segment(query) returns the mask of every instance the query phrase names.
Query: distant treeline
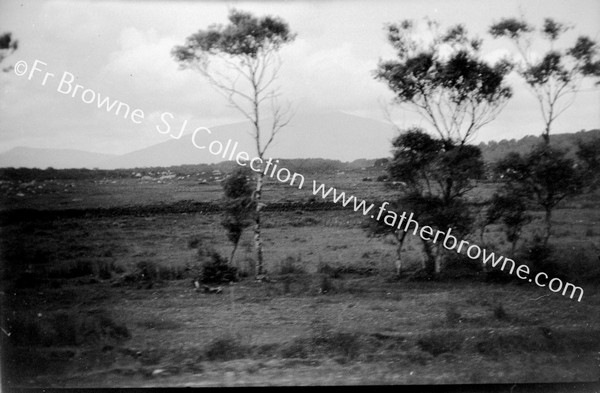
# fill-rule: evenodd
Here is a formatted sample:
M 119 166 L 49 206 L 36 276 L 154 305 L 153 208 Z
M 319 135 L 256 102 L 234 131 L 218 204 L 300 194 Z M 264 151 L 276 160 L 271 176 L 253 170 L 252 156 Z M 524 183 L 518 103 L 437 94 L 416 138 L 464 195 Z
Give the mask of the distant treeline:
M 531 151 L 532 147 L 542 142 L 542 136 L 535 136 L 529 135 L 517 140 L 513 139 L 509 140 L 504 139 L 500 141 L 492 141 L 485 143 L 481 143 L 478 145 L 481 150 L 485 162 L 491 163 L 496 162 L 511 152 L 516 152 L 520 154 L 525 154 Z M 584 143 L 600 137 L 600 128 L 588 131 L 580 131 L 576 133 L 562 134 L 558 134 L 552 135 L 551 141 L 551 145 L 558 148 L 569 151 L 569 156 L 574 157 L 577 147 L 577 143 L 580 141 Z
M 134 177 L 138 174 L 154 176 L 167 172 L 182 176 L 210 173 L 217 170 L 226 174 L 238 166 L 234 161 L 225 161 L 217 164 L 206 164 L 184 165 L 165 167 L 150 167 L 109 170 L 99 169 L 59 169 L 49 168 L 45 169 L 29 168 L 0 168 L 0 180 L 19 180 L 23 181 L 61 179 L 65 180 L 90 179 L 100 179 L 109 178 L 114 179 Z M 285 167 L 294 172 L 306 174 L 339 172 L 359 170 L 365 168 L 384 167 L 388 160 L 384 158 L 376 159 L 359 159 L 349 162 L 320 158 L 311 158 L 307 159 L 281 159 L 277 165 Z M 542 142 L 542 137 L 529 135 L 517 140 L 513 139 L 509 140 L 493 141 L 479 144 L 485 162 L 490 163 L 496 162 L 511 152 L 515 152 L 523 154 L 529 152 L 533 146 Z M 551 141 L 553 146 L 570 151 L 570 155 L 574 155 L 579 141 L 585 143 L 595 138 L 600 138 L 600 129 L 581 131 L 574 133 L 553 135 Z

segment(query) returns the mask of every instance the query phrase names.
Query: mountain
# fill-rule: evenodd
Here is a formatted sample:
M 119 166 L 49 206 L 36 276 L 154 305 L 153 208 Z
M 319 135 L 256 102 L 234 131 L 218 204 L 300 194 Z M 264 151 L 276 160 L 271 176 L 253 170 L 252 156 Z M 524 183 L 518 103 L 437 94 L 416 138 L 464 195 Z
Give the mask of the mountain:
M 389 155 L 391 143 L 395 131 L 391 125 L 383 122 L 338 112 L 328 113 L 298 115 L 276 136 L 265 157 L 290 158 L 323 158 L 350 161 L 360 158 L 375 158 Z M 212 135 L 200 130 L 195 141 L 198 146 L 207 146 L 203 150 L 194 146 L 191 133 L 184 135 L 179 139 L 175 139 L 117 157 L 102 163 L 101 168 L 122 168 L 164 166 L 204 163 L 216 163 L 228 159 L 231 148 L 226 154 L 214 155 L 209 150 L 209 143 L 217 139 L 225 147 L 230 139 L 232 146 L 238 142 L 236 153 L 242 151 L 247 152 L 251 158 L 256 156 L 255 142 L 249 133 L 252 128 L 250 122 L 243 122 L 210 128 Z M 267 123 L 262 130 L 267 133 Z M 220 145 L 214 144 L 215 149 Z
M 174 139 L 136 151 L 121 155 L 111 155 L 64 149 L 43 149 L 18 147 L 0 155 L 0 167 L 75 168 L 99 168 L 104 169 L 154 167 L 218 163 L 228 160 L 231 149 L 225 154 L 215 155 L 210 153 L 208 147 L 213 140 L 220 141 L 224 147 L 230 139 L 230 147 L 237 142 L 236 152 L 246 151 L 251 158 L 255 156 L 255 144 L 248 131 L 251 129 L 249 121 L 221 126 L 212 127 L 210 135 L 203 131 L 199 132 L 195 141 L 192 141 L 192 133 L 185 134 L 179 139 Z M 277 136 L 267 152 L 266 156 L 284 159 L 300 159 L 317 158 L 353 162 L 352 167 L 365 167 L 376 158 L 390 157 L 391 141 L 397 133 L 391 125 L 383 122 L 338 112 L 325 113 L 297 114 L 289 125 Z M 537 136 L 528 136 L 518 139 L 495 141 L 479 144 L 485 162 L 493 162 L 503 157 L 509 152 L 525 153 L 542 140 Z M 593 130 L 574 133 L 551 135 L 551 144 L 575 152 L 577 141 L 586 141 L 600 136 L 600 130 Z M 194 142 L 200 146 L 208 146 L 202 150 L 194 146 Z
M 40 148 L 16 147 L 0 155 L 0 167 L 15 167 L 42 168 L 52 167 L 56 169 L 73 168 L 92 168 L 99 167 L 104 163 L 116 157 L 111 155 L 106 154 L 94 153 L 71 149 L 54 149 Z

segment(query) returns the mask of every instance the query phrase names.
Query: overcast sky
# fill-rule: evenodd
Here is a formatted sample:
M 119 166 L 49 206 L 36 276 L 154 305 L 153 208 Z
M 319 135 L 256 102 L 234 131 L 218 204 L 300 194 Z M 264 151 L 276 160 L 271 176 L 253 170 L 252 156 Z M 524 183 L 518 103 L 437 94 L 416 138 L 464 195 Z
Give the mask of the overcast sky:
M 180 70 L 170 54 L 172 46 L 183 43 L 187 36 L 214 23 L 226 23 L 228 10 L 233 7 L 254 12 L 259 15 L 271 14 L 283 17 L 298 35 L 296 41 L 282 51 L 283 63 L 281 85 L 300 115 L 314 111 L 341 111 L 376 119 L 384 119 L 381 103 L 390 101 L 392 95 L 384 84 L 373 79 L 372 74 L 380 58 L 389 59 L 394 55 L 385 39 L 383 24 L 409 18 L 420 19 L 426 16 L 441 22 L 443 26 L 460 23 L 485 40 L 483 51 L 487 58 L 496 59 L 511 47 L 506 41 L 494 41 L 485 33 L 490 24 L 502 17 L 524 15 L 527 20 L 538 24 L 547 16 L 575 25 L 570 40 L 582 33 L 600 40 L 600 0 L 561 1 L 399 0 L 389 1 L 267 1 L 263 2 L 195 1 L 55 1 L 1 0 L 0 5 L 0 31 L 10 31 L 19 42 L 19 49 L 4 62 L 3 66 L 23 60 L 30 66 L 37 60 L 47 63 L 47 70 L 60 77 L 66 70 L 76 76 L 76 82 L 104 96 L 108 96 L 143 110 L 148 120 L 139 125 L 57 92 L 57 80 L 42 87 L 40 74 L 31 79 L 9 72 L 0 74 L 0 152 L 19 146 L 69 148 L 105 153 L 124 153 L 143 148 L 169 138 L 157 132 L 151 119 L 167 111 L 174 113 L 177 119 L 191 119 L 193 124 L 209 127 L 244 120 L 241 116 L 230 108 L 197 73 Z M 515 96 L 498 118 L 480 131 L 476 141 L 518 138 L 528 134 L 539 134 L 543 127 L 537 103 L 517 77 L 509 79 L 515 90 Z M 556 122 L 554 133 L 600 128 L 600 89 L 585 86 L 570 109 Z M 410 112 L 396 108 L 392 113 L 395 121 L 400 127 L 426 124 Z

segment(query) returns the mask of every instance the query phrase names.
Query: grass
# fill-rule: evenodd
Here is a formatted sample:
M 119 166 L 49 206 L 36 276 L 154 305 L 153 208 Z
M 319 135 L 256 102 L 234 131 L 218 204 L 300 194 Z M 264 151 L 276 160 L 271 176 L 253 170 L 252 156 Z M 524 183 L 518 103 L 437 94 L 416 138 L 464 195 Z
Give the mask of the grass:
M 568 264 L 568 273 L 578 278 L 589 277 L 581 304 L 532 285 L 486 283 L 458 261 L 454 263 L 464 279 L 430 282 L 393 279 L 395 244 L 381 239 L 368 239 L 358 226 L 363 217 L 351 211 L 319 212 L 267 212 L 263 221 L 270 223 L 263 233 L 266 268 L 274 282 L 258 283 L 246 278 L 216 295 L 195 292 L 190 280 L 198 266 L 197 251 L 209 244 L 222 256 L 232 251 L 216 215 L 196 214 L 159 214 L 152 216 L 86 217 L 15 223 L 2 226 L 3 310 L 3 325 L 18 333 L 6 338 L 17 351 L 11 353 L 27 372 L 11 380 L 27 384 L 29 380 L 62 382 L 70 386 L 136 386 L 148 383 L 155 369 L 168 370 L 179 379 L 160 379 L 166 383 L 222 384 L 225 373 L 234 373 L 236 380 L 257 383 L 273 382 L 320 383 L 439 383 L 597 380 L 597 364 L 600 291 L 592 280 L 598 272 L 596 252 L 586 230 L 600 219 L 598 203 L 592 209 L 557 209 L 556 222 L 563 236 L 555 238 L 555 262 Z M 252 232 L 246 231 L 235 256 L 241 270 L 253 272 Z M 422 257 L 418 243 L 409 237 L 405 249 L 407 271 L 419 269 Z M 102 185 L 110 193 L 121 190 L 125 195 L 108 194 L 116 205 L 132 200 L 130 183 Z M 182 199 L 188 191 L 167 197 L 168 185 L 146 185 L 159 192 L 158 200 Z M 79 203 L 87 206 L 111 199 L 105 195 L 94 200 L 92 190 L 76 187 L 80 195 L 93 198 Z M 199 198 L 218 197 L 218 192 L 207 187 Z M 374 184 L 360 184 L 365 194 L 378 192 Z M 274 197 L 295 195 L 279 187 Z M 95 379 L 89 372 L 103 372 L 103 378 Z M 140 282 L 156 283 L 151 286 L 139 286 Z M 41 359 L 36 365 L 26 359 Z

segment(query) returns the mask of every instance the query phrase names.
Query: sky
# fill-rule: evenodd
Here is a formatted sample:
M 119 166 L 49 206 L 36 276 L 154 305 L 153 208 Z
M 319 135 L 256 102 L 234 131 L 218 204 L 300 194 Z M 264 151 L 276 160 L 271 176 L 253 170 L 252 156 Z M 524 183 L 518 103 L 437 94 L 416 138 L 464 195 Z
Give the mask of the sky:
M 250 11 L 257 15 L 271 14 L 282 17 L 297 34 L 296 40 L 281 51 L 282 67 L 279 82 L 285 97 L 301 116 L 316 112 L 339 111 L 385 121 L 384 108 L 394 96 L 385 85 L 372 77 L 380 59 L 391 59 L 395 55 L 385 38 L 384 24 L 405 19 L 421 20 L 425 17 L 438 20 L 443 27 L 462 22 L 471 33 L 484 39 L 483 56 L 493 61 L 512 50 L 510 43 L 492 39 L 486 32 L 490 24 L 502 18 L 522 15 L 531 22 L 539 25 L 546 16 L 574 25 L 574 29 L 565 37 L 567 44 L 574 41 L 577 35 L 587 35 L 596 40 L 600 39 L 600 2 L 596 0 L 561 1 L 517 0 L 489 1 L 472 0 L 278 1 L 251 2 L 235 1 L 59 1 L 1 0 L 0 5 L 0 32 L 11 32 L 19 42 L 19 49 L 4 61 L 2 67 L 25 61 L 29 72 L 37 60 L 42 72 L 20 76 L 13 71 L 0 73 L 0 153 L 18 146 L 49 148 L 71 148 L 101 153 L 122 154 L 156 144 L 170 138 L 156 131 L 157 120 L 164 111 L 172 113 L 176 122 L 190 121 L 190 125 L 208 127 L 242 121 L 243 117 L 226 103 L 197 72 L 180 69 L 169 52 L 176 45 L 181 45 L 189 35 L 214 23 L 226 23 L 230 8 Z M 513 98 L 497 118 L 479 131 L 474 142 L 517 138 L 542 132 L 543 124 L 537 101 L 519 78 L 512 74 L 508 80 L 514 90 Z M 585 84 L 569 109 L 555 122 L 554 133 L 569 132 L 600 127 L 600 88 Z M 75 82 L 99 94 L 141 109 L 146 115 L 141 124 L 82 102 L 80 96 L 72 97 L 57 91 L 58 82 L 65 72 L 72 74 Z M 404 108 L 391 105 L 390 114 L 398 127 L 427 126 L 416 114 Z M 55 74 L 42 85 L 45 72 Z

